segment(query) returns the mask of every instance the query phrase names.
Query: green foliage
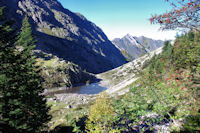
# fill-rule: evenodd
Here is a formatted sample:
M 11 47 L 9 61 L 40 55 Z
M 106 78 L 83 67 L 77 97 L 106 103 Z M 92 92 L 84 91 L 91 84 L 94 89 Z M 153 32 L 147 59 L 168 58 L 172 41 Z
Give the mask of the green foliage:
M 170 58 L 170 57 L 172 53 L 173 46 L 171 45 L 170 41 L 168 41 L 164 42 L 164 43 L 162 55 L 166 58 Z
M 198 115 L 193 115 L 189 116 L 186 118 L 186 122 L 183 127 L 183 130 L 189 133 L 199 132 L 200 130 L 199 121 L 200 123 L 200 113 L 196 114 Z
M 136 119 L 134 120 L 138 119 L 141 116 L 145 114 L 148 107 L 148 105 L 143 103 L 147 103 L 146 102 L 145 96 L 144 98 L 141 92 L 143 90 L 140 90 L 135 87 L 133 87 L 130 91 L 130 93 L 124 96 L 123 99 L 115 103 L 115 107 L 118 115 L 120 119 L 120 117 L 125 114 L 129 119 L 130 120 Z
M 93 120 L 89 124 L 91 125 L 86 128 L 89 129 L 99 129 L 90 131 L 105 132 L 105 128 L 102 129 L 103 125 L 100 125 L 105 122 L 110 132 L 112 129 L 116 129 L 119 131 L 125 131 L 129 130 L 132 131 L 137 128 L 142 128 L 139 130 L 146 131 L 152 129 L 151 122 L 155 121 L 160 122 L 164 120 L 164 119 L 172 122 L 173 124 L 177 120 L 181 119 L 185 119 L 185 124 L 183 123 L 183 129 L 178 129 L 175 124 L 172 127 L 178 131 L 197 132 L 199 131 L 199 113 L 198 115 L 199 107 L 199 102 L 198 100 L 199 96 L 198 91 L 200 88 L 199 71 L 200 55 L 199 47 L 200 41 L 199 33 L 194 33 L 192 32 L 185 35 L 176 38 L 174 47 L 170 42 L 165 42 L 162 53 L 153 57 L 146 65 L 145 69 L 141 71 L 137 71 L 137 74 L 139 74 L 140 78 L 132 89 L 130 89 L 130 92 L 126 94 L 118 100 L 114 100 L 111 107 L 115 110 L 112 121 L 105 121 L 102 116 L 96 119 L 99 113 L 96 109 L 101 110 L 102 105 L 102 101 L 97 102 L 91 109 L 93 109 L 90 114 L 89 117 L 93 116 Z M 145 116 L 149 113 L 153 113 L 159 115 L 155 118 L 149 118 Z M 145 124 L 149 126 L 146 128 L 140 127 L 141 124 Z M 100 115 L 101 114 L 103 114 L 107 111 L 101 111 Z M 98 120 L 100 124 L 96 124 Z M 112 128 L 109 126 L 112 125 Z
M 169 60 L 171 57 L 172 52 L 173 48 L 173 47 L 169 41 L 165 41 L 167 42 L 164 42 L 164 45 L 162 50 L 163 50 L 162 54 L 156 55 L 154 55 L 151 59 L 146 61 L 143 65 L 143 67 L 142 65 L 143 69 L 148 67 L 148 72 L 156 74 L 155 73 L 159 74 L 157 73 L 162 74 L 160 73 L 164 72 L 165 68 L 168 64 Z M 151 78 L 153 77 L 155 76 L 151 76 Z M 154 71 L 156 72 L 153 72 Z
M 34 39 L 32 35 L 32 31 L 31 26 L 29 22 L 28 16 L 26 15 L 24 19 L 23 19 L 21 31 L 19 34 L 18 38 L 17 39 L 16 45 L 18 46 L 22 46 L 22 50 L 20 50 L 20 51 L 25 53 L 26 54 L 25 52 L 27 52 L 27 54 L 28 54 L 32 53 L 31 52 L 35 47 L 35 45 L 34 45 L 36 41 Z
M 0 104 L 0 131 L 3 131 L 6 126 L 9 128 L 10 128 L 5 122 L 4 124 L 3 112 L 3 108 L 5 104 L 4 99 L 3 99 L 5 94 L 5 96 L 10 96 L 11 94 L 11 92 L 4 92 L 4 88 L 5 88 L 10 84 L 12 83 L 11 78 L 9 78 L 7 74 L 8 74 L 9 71 L 13 72 L 12 65 L 12 63 L 11 65 L 14 55 L 14 49 L 12 44 L 13 40 L 13 30 L 9 27 L 12 25 L 9 25 L 10 22 L 6 20 L 3 13 L 5 8 L 6 7 L 1 7 L 0 10 L 1 11 L 0 18 L 3 19 L 4 23 L 3 21 L 1 25 L 0 26 L 0 63 L 1 64 L 0 67 Z M 11 130 L 12 130 L 14 131 L 15 130 L 11 128 Z
M 101 133 L 108 132 L 112 132 L 112 123 L 114 115 L 114 111 L 110 101 L 106 93 L 102 93 L 101 96 L 100 94 L 96 100 L 95 104 L 90 107 L 90 111 L 89 113 L 88 120 L 86 122 L 86 130 L 91 133 L 96 133 L 103 132 Z
M 70 87 L 78 83 L 86 83 L 86 81 L 94 79 L 93 78 L 93 76 L 88 73 L 89 72 L 84 71 L 77 65 L 71 62 L 67 62 L 58 58 L 58 57 L 50 55 L 50 54 L 43 53 L 39 53 L 38 56 L 38 58 L 36 60 L 38 67 L 39 65 L 41 70 L 40 73 L 41 75 L 44 79 L 44 83 L 43 81 L 42 86 L 46 89 L 52 89 L 57 87 L 61 87 L 65 86 Z M 44 56 L 46 57 L 43 57 Z
M 142 93 L 143 90 L 142 89 L 138 89 L 135 87 L 134 87 L 129 91 L 131 92 L 127 94 L 120 99 L 121 100 L 116 100 L 114 103 L 115 110 L 116 114 L 114 124 L 115 122 L 115 128 L 118 129 L 120 124 L 120 130 L 122 131 L 126 131 L 128 126 L 129 127 L 132 128 L 138 125 L 139 125 L 139 121 L 140 117 L 144 116 L 147 112 L 148 108 L 148 105 L 146 100 Z
M 198 70 L 199 69 L 200 59 L 200 33 L 191 32 L 187 34 L 179 37 L 176 39 L 175 44 L 172 55 L 172 62 L 176 70 L 179 70 L 181 68 L 189 69 L 194 72 Z
M 3 37 L 0 41 L 1 45 L 0 61 L 1 65 L 0 70 L 1 68 L 0 75 L 0 85 L 2 97 L 0 103 L 1 106 L 0 111 L 1 115 L 0 119 L 0 123 L 2 123 L 17 130 L 19 132 L 40 132 L 41 129 L 44 128 L 45 124 L 50 118 L 48 114 L 49 107 L 46 106 L 46 101 L 44 97 L 41 93 L 43 92 L 43 88 L 41 87 L 41 83 L 42 79 L 39 75 L 38 67 L 35 66 L 35 58 L 33 55 L 34 42 L 35 43 L 32 33 L 31 27 L 28 21 L 28 17 L 26 16 L 23 21 L 22 28 L 20 33 L 14 46 L 14 41 L 11 41 L 14 35 L 9 35 L 8 33 L 13 30 L 5 30 L 5 25 L 1 25 L 1 32 Z
M 155 112 L 164 117 L 169 116 L 171 120 L 177 119 L 181 118 L 186 119 L 186 123 L 190 123 L 186 117 L 194 112 L 198 112 L 198 92 L 200 84 L 199 75 L 200 72 L 198 68 L 200 61 L 199 59 L 200 55 L 200 49 L 199 33 L 190 32 L 188 34 L 181 36 L 176 39 L 174 47 L 168 42 L 165 42 L 162 54 L 153 57 L 149 63 L 149 65 L 145 71 L 140 73 L 142 77 L 140 83 L 141 87 L 137 89 L 142 89 L 146 96 L 150 96 L 148 101 L 153 101 L 153 104 L 151 108 L 151 111 Z M 143 89 L 146 88 L 147 90 Z

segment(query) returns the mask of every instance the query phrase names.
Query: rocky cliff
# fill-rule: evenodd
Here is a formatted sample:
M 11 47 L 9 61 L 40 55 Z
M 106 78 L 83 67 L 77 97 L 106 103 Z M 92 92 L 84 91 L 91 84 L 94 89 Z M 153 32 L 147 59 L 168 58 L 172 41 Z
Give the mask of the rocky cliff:
M 15 19 L 17 24 L 20 25 L 23 18 L 26 13 L 30 17 L 30 21 L 33 26 L 34 35 L 38 41 L 36 49 L 40 50 L 46 53 L 52 54 L 67 61 L 70 61 L 74 63 L 79 65 L 82 69 L 86 69 L 88 72 L 97 73 L 103 72 L 119 66 L 126 62 L 124 57 L 116 47 L 109 41 L 107 37 L 100 28 L 93 23 L 87 20 L 84 16 L 79 13 L 75 13 L 70 11 L 66 9 L 56 0 L 2 0 L 1 4 L 5 4 L 8 8 L 8 16 Z
M 164 42 L 160 40 L 153 40 L 153 39 L 142 36 L 140 37 L 135 37 L 129 34 L 128 34 L 122 38 L 117 38 L 113 40 L 113 42 L 120 51 L 128 58 L 132 57 L 132 59 L 135 59 L 147 53 L 157 49 L 158 48 L 162 46 Z M 124 54 L 125 53 L 127 54 Z

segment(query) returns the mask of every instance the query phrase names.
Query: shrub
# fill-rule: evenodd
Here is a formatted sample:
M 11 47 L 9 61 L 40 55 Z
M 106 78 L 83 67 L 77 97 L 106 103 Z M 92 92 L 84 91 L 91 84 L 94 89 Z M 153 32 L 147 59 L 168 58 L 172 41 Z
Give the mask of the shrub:
M 95 104 L 90 107 L 90 111 L 89 113 L 88 120 L 86 122 L 86 130 L 89 132 L 93 133 L 97 133 L 102 132 L 102 133 L 107 132 L 105 133 L 112 132 L 112 124 L 114 115 L 114 111 L 113 107 L 109 98 L 105 92 L 101 93 L 96 100 Z

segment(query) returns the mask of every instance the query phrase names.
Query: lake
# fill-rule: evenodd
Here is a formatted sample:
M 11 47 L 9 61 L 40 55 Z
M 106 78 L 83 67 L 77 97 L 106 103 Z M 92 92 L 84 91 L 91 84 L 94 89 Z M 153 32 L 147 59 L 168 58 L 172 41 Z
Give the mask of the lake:
M 49 96 L 50 95 L 58 94 L 69 93 L 84 94 L 98 94 L 103 91 L 107 89 L 106 87 L 100 86 L 99 82 L 95 83 L 93 83 L 86 85 L 79 86 L 70 88 L 62 87 L 58 88 L 54 88 L 55 91 L 51 92 L 47 92 Z M 56 89 L 58 90 L 55 90 Z

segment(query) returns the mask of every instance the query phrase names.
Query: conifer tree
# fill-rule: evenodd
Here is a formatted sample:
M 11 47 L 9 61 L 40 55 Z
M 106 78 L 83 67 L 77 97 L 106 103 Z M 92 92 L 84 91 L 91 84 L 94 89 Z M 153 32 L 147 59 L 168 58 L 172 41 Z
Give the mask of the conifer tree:
M 26 16 L 23 21 L 22 27 L 20 33 L 17 38 L 15 45 L 13 45 L 13 42 L 5 42 L 3 37 L 0 38 L 0 49 L 0 63 L 2 64 L 0 68 L 1 69 L 0 76 L 1 97 L 0 104 L 0 112 L 1 114 L 0 119 L 0 123 L 2 123 L 8 127 L 12 127 L 14 129 L 18 132 L 39 132 L 43 128 L 50 118 L 48 114 L 49 107 L 46 106 L 46 102 L 45 97 L 41 94 L 43 90 L 41 83 L 42 79 L 39 75 L 39 70 L 35 63 L 35 57 L 33 53 L 34 46 L 35 42 L 32 33 L 31 26 L 28 21 L 28 17 Z M 7 51 L 2 47 L 12 44 L 12 45 Z M 3 33 L 4 26 L 2 26 L 1 33 L 4 37 L 8 32 Z M 13 40 L 7 36 L 8 40 Z
M 15 35 L 15 31 L 11 29 L 12 23 L 11 21 L 7 21 L 4 14 L 5 7 L 0 7 L 0 65 L 1 63 L 0 68 L 0 132 L 16 132 L 15 128 L 11 128 L 13 127 L 9 126 L 9 122 L 8 118 L 5 117 L 5 114 L 7 110 L 8 109 L 4 107 L 6 106 L 12 108 L 13 106 L 14 105 L 10 104 L 9 98 L 14 90 L 10 89 L 12 88 L 12 74 L 14 74 L 14 70 L 13 68 L 15 59 L 14 48 L 13 46 L 14 42 Z

